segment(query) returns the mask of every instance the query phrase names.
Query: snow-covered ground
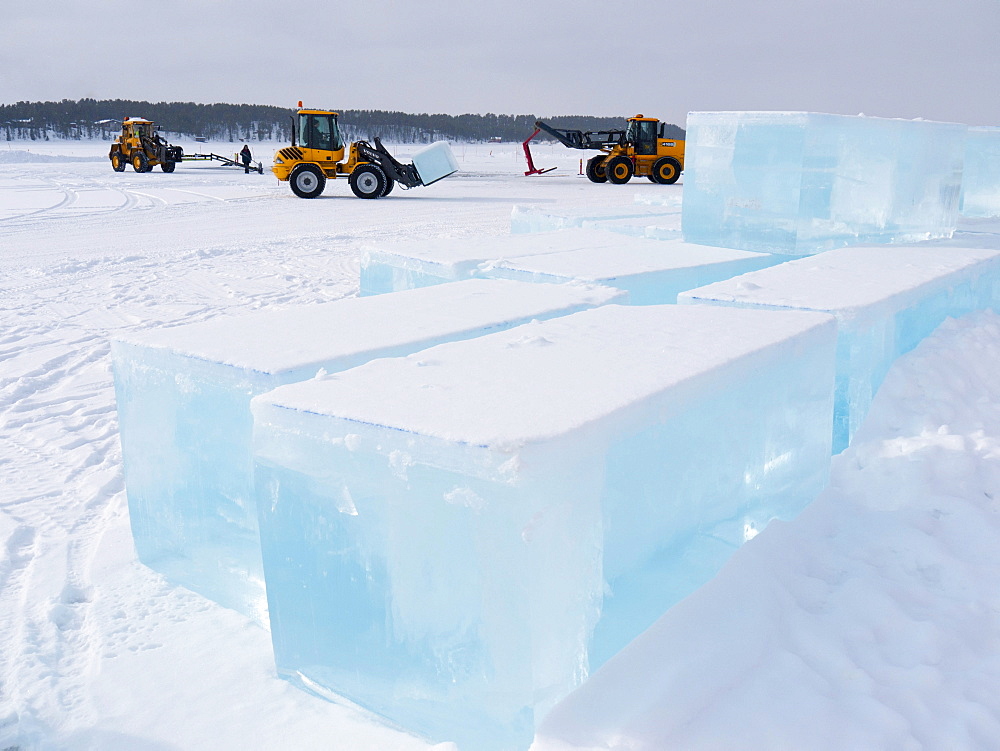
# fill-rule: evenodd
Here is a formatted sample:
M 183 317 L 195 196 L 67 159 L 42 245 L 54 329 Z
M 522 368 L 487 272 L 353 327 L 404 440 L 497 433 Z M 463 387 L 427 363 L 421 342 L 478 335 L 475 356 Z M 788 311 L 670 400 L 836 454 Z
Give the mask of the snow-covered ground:
M 166 582 L 138 563 L 130 541 L 107 337 L 147 326 L 195 321 L 242 311 L 315 303 L 357 294 L 359 256 L 370 242 L 506 234 L 513 203 L 584 211 L 631 205 L 637 193 L 682 190 L 682 186 L 594 185 L 578 174 L 579 152 L 542 144 L 533 149 L 537 165 L 561 167 L 549 175 L 525 178 L 520 144 L 454 146 L 463 172 L 432 186 L 373 201 L 354 199 L 345 181 L 331 181 L 319 200 L 298 200 L 266 171 L 275 145 L 253 145 L 266 170 L 263 176 L 208 164 L 181 164 L 173 174 L 113 173 L 103 143 L 0 143 L 0 749 L 214 749 L 422 749 L 430 746 L 345 703 L 335 705 L 275 678 L 268 634 L 253 622 Z M 676 608 L 551 712 L 533 750 L 626 749 L 984 749 L 1000 747 L 1000 384 L 1000 316 L 987 312 L 950 322 L 894 367 L 853 447 L 835 459 L 830 488 L 794 522 L 772 524 L 739 552 L 715 580 Z M 229 155 L 241 144 L 201 144 L 201 150 Z M 969 234 L 963 240 L 997 244 L 995 234 Z

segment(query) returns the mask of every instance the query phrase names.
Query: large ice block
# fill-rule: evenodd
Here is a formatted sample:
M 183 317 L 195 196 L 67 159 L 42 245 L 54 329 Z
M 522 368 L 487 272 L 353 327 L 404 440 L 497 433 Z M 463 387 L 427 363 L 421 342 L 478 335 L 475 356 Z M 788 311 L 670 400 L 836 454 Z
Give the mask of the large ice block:
M 361 261 L 361 294 L 371 295 L 475 277 L 547 283 L 585 282 L 615 287 L 627 291 L 632 304 L 674 303 L 678 292 L 780 262 L 779 256 L 688 244 L 680 241 L 658 241 L 624 237 L 596 230 L 570 229 L 546 233 L 422 241 L 368 250 Z
M 676 237 L 680 237 L 680 213 L 676 205 L 632 204 L 615 208 L 599 207 L 561 208 L 557 210 L 533 205 L 514 205 L 511 215 L 511 234 L 522 234 L 574 228 L 603 229 L 634 236 L 645 236 L 647 226 L 657 226 L 661 235 L 672 225 L 676 231 Z
M 800 112 L 693 112 L 688 114 L 682 225 L 684 240 L 695 243 L 796 256 L 808 255 L 851 244 L 905 242 L 951 237 L 956 225 L 967 127 L 959 124 Z
M 1000 250 L 927 245 L 921 246 L 852 247 L 835 250 L 815 257 L 799 259 L 679 294 L 680 304 L 705 303 L 749 308 L 792 309 L 830 312 L 838 319 L 837 376 L 833 445 L 835 453 L 844 449 L 866 416 L 875 393 L 896 357 L 912 349 L 945 319 L 1000 304 Z
M 427 186 L 458 171 L 459 165 L 447 142 L 440 141 L 431 144 L 417 151 L 411 158 L 423 185 Z
M 620 288 L 628 292 L 630 304 L 641 305 L 675 303 L 680 292 L 781 262 L 781 256 L 690 244 L 679 240 L 658 241 L 629 238 L 608 240 L 608 246 L 576 249 L 553 253 L 515 257 L 499 261 L 481 270 L 484 277 L 546 283 L 586 282 Z
M 966 143 L 961 193 L 960 211 L 962 215 L 972 217 L 1000 217 L 1000 127 L 984 127 L 969 127 Z
M 360 291 L 362 295 L 373 295 L 484 276 L 484 270 L 507 258 L 539 255 L 589 249 L 613 253 L 630 242 L 604 232 L 576 228 L 557 232 L 547 232 L 521 236 L 510 235 L 422 240 L 368 248 L 362 257 L 360 273 Z
M 462 342 L 442 345 L 404 358 L 381 359 L 328 378 L 284 386 L 254 399 L 255 477 L 276 664 L 281 675 L 315 689 L 345 696 L 417 734 L 479 751 L 528 747 L 536 719 L 677 601 L 711 577 L 736 548 L 775 517 L 790 518 L 824 487 L 829 467 L 835 333 L 833 317 L 815 313 L 730 310 L 712 306 L 610 306 Z
M 530 321 L 571 313 L 621 297 L 617 290 L 482 280 L 471 281 L 375 298 L 357 298 L 141 332 L 111 344 L 130 519 L 137 552 L 143 562 L 176 582 L 266 622 L 255 505 L 253 501 L 250 398 L 282 384 L 312 377 L 322 368 L 333 373 L 381 357 L 404 355 L 437 343 L 481 335 Z
M 360 295 L 373 295 L 468 279 L 480 275 L 481 268 L 505 257 L 559 252 L 574 248 L 606 247 L 609 242 L 607 233 L 577 229 L 571 231 L 540 233 L 526 238 L 508 235 L 422 240 L 369 247 L 362 256 L 360 272 Z

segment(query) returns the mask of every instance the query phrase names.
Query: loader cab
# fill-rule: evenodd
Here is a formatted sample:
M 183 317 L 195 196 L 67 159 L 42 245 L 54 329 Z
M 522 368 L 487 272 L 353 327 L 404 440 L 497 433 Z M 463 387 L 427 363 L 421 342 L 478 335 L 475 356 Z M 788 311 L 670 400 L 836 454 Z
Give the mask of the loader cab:
M 123 138 L 139 138 L 150 135 L 153 124 L 152 122 L 139 118 L 130 118 L 126 117 L 123 122 Z
M 628 125 L 625 140 L 633 145 L 636 155 L 657 155 L 658 120 L 638 115 L 628 119 Z
M 299 110 L 297 126 L 298 134 L 298 146 L 303 149 L 311 149 L 334 152 L 343 150 L 344 145 L 338 126 L 337 113 L 325 111 L 303 111 Z

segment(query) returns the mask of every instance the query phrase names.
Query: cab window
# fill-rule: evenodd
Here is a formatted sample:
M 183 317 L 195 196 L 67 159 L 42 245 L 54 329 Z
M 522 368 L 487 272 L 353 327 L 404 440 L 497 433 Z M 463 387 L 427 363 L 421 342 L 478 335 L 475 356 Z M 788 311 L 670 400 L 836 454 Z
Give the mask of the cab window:
M 301 114 L 299 119 L 300 127 L 300 145 L 305 148 L 309 148 L 333 151 L 338 150 L 342 147 L 337 120 L 331 115 Z
M 635 145 L 636 153 L 639 154 L 651 155 L 656 153 L 656 129 L 657 121 L 633 121 L 629 123 L 628 134 L 630 139 Z

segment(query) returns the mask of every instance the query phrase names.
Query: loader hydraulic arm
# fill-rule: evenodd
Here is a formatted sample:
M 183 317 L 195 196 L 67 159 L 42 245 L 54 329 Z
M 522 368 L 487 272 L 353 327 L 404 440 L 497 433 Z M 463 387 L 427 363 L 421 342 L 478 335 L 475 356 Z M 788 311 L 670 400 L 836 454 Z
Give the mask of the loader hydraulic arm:
M 535 121 L 535 127 L 553 137 L 569 148 L 597 150 L 609 150 L 620 143 L 625 135 L 625 131 L 614 130 L 604 131 L 584 131 L 554 128 L 543 121 Z
M 621 143 L 625 136 L 625 131 L 614 130 L 604 131 L 585 131 L 555 128 L 542 121 L 535 121 L 535 131 L 521 143 L 529 169 L 523 174 L 527 176 L 544 174 L 557 168 L 536 168 L 531 154 L 529 144 L 540 132 L 545 132 L 569 148 L 585 150 L 598 150 L 609 152 Z
M 406 188 L 410 188 L 423 185 L 420 177 L 415 166 L 411 164 L 404 164 L 395 159 L 382 144 L 379 137 L 374 137 L 374 147 L 366 141 L 356 141 L 355 145 L 359 159 L 368 162 L 378 165 L 385 173 L 390 178 Z

